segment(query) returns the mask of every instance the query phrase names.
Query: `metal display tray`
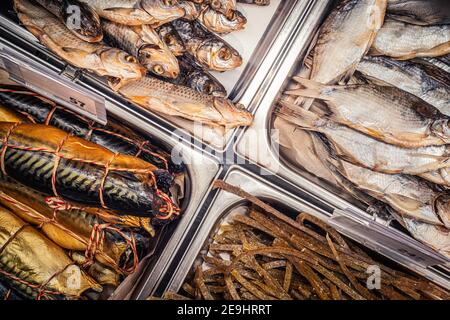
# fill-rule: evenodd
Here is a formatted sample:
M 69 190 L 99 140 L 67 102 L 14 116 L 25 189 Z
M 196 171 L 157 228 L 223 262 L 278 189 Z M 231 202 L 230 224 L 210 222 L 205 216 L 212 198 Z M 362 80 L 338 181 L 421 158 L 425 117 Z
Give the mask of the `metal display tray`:
M 229 35 L 233 38 L 227 40 L 237 43 L 244 49 L 247 60 L 237 72 L 233 81 L 230 97 L 235 103 L 241 103 L 251 109 L 266 78 L 276 71 L 279 61 L 280 53 L 289 41 L 289 37 L 297 23 L 315 1 L 293 0 L 275 0 L 269 8 L 239 4 L 241 10 L 252 16 L 262 16 L 260 31 L 257 35 L 259 39 L 251 52 L 246 52 L 245 43 L 250 41 L 255 42 L 251 34 L 244 32 Z M 39 43 L 36 38 L 19 24 L 11 5 L 9 0 L 0 9 L 0 37 L 5 39 L 22 49 L 24 54 L 41 65 L 45 65 L 89 91 L 95 92 L 108 101 L 115 102 L 119 101 L 127 106 L 130 111 L 144 114 L 170 133 L 176 132 L 181 138 L 189 143 L 204 146 L 195 134 L 195 128 L 191 122 L 175 117 L 168 117 L 148 111 L 128 101 L 110 89 L 105 80 L 89 72 L 68 65 L 62 60 Z M 207 143 L 217 153 L 223 152 L 231 144 L 234 131 L 226 132 L 224 137 L 217 136 Z M 270 10 L 267 14 L 259 15 L 257 10 Z
M 186 165 L 187 179 L 185 179 L 185 192 L 181 207 L 183 211 L 182 217 L 177 221 L 166 229 L 158 241 L 158 245 L 154 250 L 155 254 L 151 258 L 149 265 L 145 266 L 143 273 L 145 275 L 149 268 L 162 269 L 176 249 L 179 242 L 183 237 L 184 233 L 190 228 L 198 210 L 202 205 L 206 195 L 209 191 L 211 183 L 217 176 L 221 170 L 220 164 L 212 157 L 190 146 L 176 137 L 165 132 L 154 122 L 143 114 L 128 109 L 126 105 L 109 101 L 107 105 L 108 116 L 112 117 L 131 128 L 137 133 L 148 139 L 172 153 Z M 0 39 L 0 44 L 7 46 L 9 51 L 15 54 L 16 58 L 18 53 L 14 52 L 15 46 Z M 70 87 L 86 94 L 92 94 L 87 92 L 74 81 Z M 54 71 L 47 68 L 48 74 Z
M 272 78 L 265 91 L 261 93 L 260 103 L 256 107 L 254 122 L 251 126 L 238 131 L 234 148 L 235 152 L 246 161 L 264 169 L 294 185 L 314 201 L 321 202 L 335 208 L 334 212 L 335 220 L 340 220 L 343 228 L 360 229 L 359 233 L 366 233 L 373 243 L 381 243 L 391 244 L 391 250 L 388 245 L 382 250 L 384 255 L 395 260 L 400 259 L 399 263 L 404 264 L 401 260 L 415 258 L 416 253 L 420 252 L 422 258 L 415 262 L 426 268 L 428 277 L 440 283 L 448 283 L 450 279 L 450 260 L 401 231 L 391 221 L 377 215 L 369 214 L 366 206 L 352 199 L 343 196 L 328 184 L 298 167 L 283 157 L 276 145 L 271 138 L 273 118 L 272 114 L 277 100 L 289 82 L 290 77 L 298 71 L 299 65 L 308 50 L 321 23 L 327 15 L 334 1 L 320 1 L 322 5 L 319 10 L 307 17 L 292 37 L 292 41 L 277 72 Z M 401 252 L 397 252 L 395 242 L 402 243 Z
M 229 184 L 237 186 L 264 201 L 277 207 L 286 208 L 286 211 L 297 212 L 306 212 L 324 221 L 337 229 L 346 236 L 378 253 L 384 254 L 383 248 L 392 244 L 387 242 L 379 243 L 358 228 L 352 229 L 343 227 L 340 220 L 336 219 L 335 212 L 314 205 L 291 192 L 263 179 L 254 173 L 240 167 L 233 166 L 223 180 Z M 166 277 L 154 290 L 150 291 L 145 287 L 140 289 L 138 298 L 144 298 L 149 295 L 161 296 L 168 291 L 177 292 L 180 288 L 188 275 L 192 272 L 193 267 L 199 256 L 207 247 L 210 237 L 214 235 L 222 223 L 227 220 L 229 214 L 238 207 L 248 205 L 247 201 L 235 195 L 219 189 L 210 206 L 194 234 L 187 244 L 187 248 L 180 256 L 179 260 L 172 263 L 166 273 Z M 431 263 L 430 258 L 419 251 L 416 257 L 408 259 L 404 256 L 391 259 L 408 269 L 426 277 L 446 288 L 450 289 L 450 282 L 437 277 L 422 265 L 417 263 L 418 259 L 424 259 Z M 403 242 L 393 243 L 396 248 L 401 248 Z M 437 258 L 434 263 L 440 262 Z

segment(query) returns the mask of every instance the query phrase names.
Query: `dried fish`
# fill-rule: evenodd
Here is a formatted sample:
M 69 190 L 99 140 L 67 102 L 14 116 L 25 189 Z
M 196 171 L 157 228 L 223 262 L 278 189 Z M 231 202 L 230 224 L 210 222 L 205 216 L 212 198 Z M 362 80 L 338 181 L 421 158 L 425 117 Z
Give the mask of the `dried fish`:
M 407 60 L 418 57 L 436 57 L 448 54 L 450 53 L 450 25 L 428 26 L 420 26 L 409 24 L 391 19 L 386 19 L 385 23 L 378 33 L 370 52 L 373 55 L 383 55 L 392 57 L 399 60 Z

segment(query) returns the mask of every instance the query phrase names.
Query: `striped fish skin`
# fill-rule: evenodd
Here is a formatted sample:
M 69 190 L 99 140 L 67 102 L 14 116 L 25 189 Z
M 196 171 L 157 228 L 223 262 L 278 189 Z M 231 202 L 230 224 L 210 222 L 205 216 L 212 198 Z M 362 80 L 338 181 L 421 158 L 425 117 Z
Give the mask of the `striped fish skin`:
M 19 146 L 26 149 L 44 148 L 53 152 L 46 152 L 33 150 L 23 150 L 7 147 L 4 158 L 4 167 L 5 173 L 20 182 L 37 190 L 54 195 L 52 180 L 55 176 L 55 186 L 57 194 L 64 199 L 88 206 L 99 207 L 105 205 L 108 209 L 116 210 L 122 214 L 142 216 L 153 216 L 159 213 L 165 203 L 156 193 L 150 174 L 157 170 L 154 166 L 136 158 L 118 154 L 113 159 L 113 154 L 108 150 L 84 140 L 70 136 L 65 132 L 53 127 L 43 125 L 27 124 L 0 123 L 0 135 L 5 138 L 9 131 L 14 128 L 8 139 L 9 145 Z M 55 170 L 54 167 L 56 155 L 52 153 L 59 148 L 62 156 Z M 133 173 L 129 170 L 147 170 L 149 174 Z M 110 169 L 105 179 L 105 164 L 110 161 Z M 101 203 L 100 190 L 102 180 L 104 182 L 102 192 L 104 204 Z M 115 171 L 116 166 L 125 171 Z M 4 143 L 0 143 L 2 148 Z
M 133 156 L 140 153 L 138 157 L 164 170 L 168 168 L 171 173 L 182 173 L 185 169 L 184 164 L 175 164 L 168 153 L 146 141 L 137 135 L 128 130 L 123 125 L 119 125 L 109 118 L 109 124 L 105 126 L 95 123 L 92 131 L 92 121 L 66 109 L 59 107 L 54 111 L 55 104 L 45 98 L 38 96 L 22 87 L 1 85 L 0 89 L 0 103 L 6 108 L 21 112 L 35 123 L 45 124 L 49 118 L 48 124 L 56 127 L 79 137 L 100 145 L 112 151 L 127 155 Z M 139 153 L 139 145 L 145 144 L 143 150 Z
M 24 300 L 25 298 L 17 291 L 13 289 L 8 285 L 7 285 L 5 281 L 0 281 L 0 300 Z
M 260 6 L 266 6 L 270 4 L 270 0 L 237 0 L 238 3 L 254 4 Z

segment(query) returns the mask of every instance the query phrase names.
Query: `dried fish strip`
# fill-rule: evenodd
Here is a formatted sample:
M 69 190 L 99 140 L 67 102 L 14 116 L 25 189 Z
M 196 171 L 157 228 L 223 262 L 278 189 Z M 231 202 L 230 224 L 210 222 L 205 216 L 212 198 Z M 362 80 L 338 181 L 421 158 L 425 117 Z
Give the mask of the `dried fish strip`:
M 219 182 L 215 185 L 225 186 L 225 190 L 237 194 L 252 203 L 245 214 L 232 215 L 232 222 L 228 221 L 225 227 L 220 228 L 221 236 L 214 236 L 209 252 L 203 256 L 203 264 L 199 265 L 205 269 L 201 283 L 197 272 L 193 282 L 186 282 L 191 284 L 190 296 L 196 298 L 196 292 L 203 291 L 202 296 L 209 294 L 218 299 L 284 299 L 325 299 L 342 300 L 355 299 L 359 300 L 398 299 L 447 299 L 450 293 L 424 279 L 418 278 L 384 265 L 372 257 L 368 253 L 325 223 L 306 213 L 300 213 L 295 221 L 240 189 Z M 366 272 L 369 265 L 378 265 L 383 272 L 381 289 L 369 290 L 363 286 L 368 276 Z M 207 283 L 202 291 L 198 286 Z M 277 218 L 281 215 L 283 220 Z

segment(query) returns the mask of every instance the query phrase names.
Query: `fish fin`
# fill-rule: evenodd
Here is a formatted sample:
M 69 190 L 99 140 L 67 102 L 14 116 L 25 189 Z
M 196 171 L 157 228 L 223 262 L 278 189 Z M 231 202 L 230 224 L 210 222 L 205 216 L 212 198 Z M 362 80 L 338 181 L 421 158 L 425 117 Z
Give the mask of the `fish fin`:
M 304 87 L 306 88 L 300 89 L 289 90 L 285 92 L 287 94 L 306 97 L 313 98 L 327 99 L 327 97 L 322 94 L 324 88 L 328 88 L 326 86 L 317 82 L 307 79 L 300 77 L 295 76 L 293 79 Z M 309 105 L 308 109 L 312 105 Z
M 83 50 L 77 49 L 79 48 L 67 47 L 62 47 L 61 50 L 65 52 L 65 53 L 77 55 L 83 56 L 83 57 L 88 55 L 91 54 Z
M 358 63 L 356 63 L 350 67 L 345 73 L 337 82 L 341 85 L 347 84 L 350 80 L 354 74 L 358 65 Z
M 283 101 L 279 101 L 279 107 L 275 111 L 275 113 L 284 119 L 306 130 L 316 130 L 317 126 L 316 122 L 320 120 L 320 117 L 314 113 L 307 110 L 302 109 L 295 105 L 288 102 Z

